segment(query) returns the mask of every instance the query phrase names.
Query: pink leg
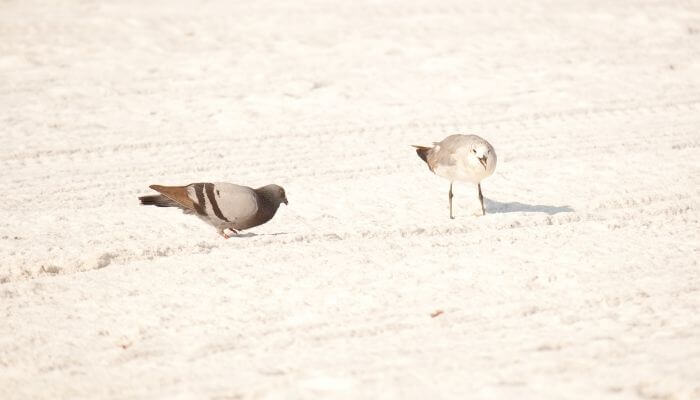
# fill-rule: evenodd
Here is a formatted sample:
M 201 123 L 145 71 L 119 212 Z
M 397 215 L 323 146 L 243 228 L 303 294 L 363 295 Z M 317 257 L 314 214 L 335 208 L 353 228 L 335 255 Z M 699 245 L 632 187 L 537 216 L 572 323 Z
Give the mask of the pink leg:
M 238 231 L 234 230 L 236 229 L 229 228 L 225 228 L 218 231 L 219 234 L 226 239 L 238 234 Z M 226 234 L 225 230 L 228 229 L 233 233 L 230 235 Z

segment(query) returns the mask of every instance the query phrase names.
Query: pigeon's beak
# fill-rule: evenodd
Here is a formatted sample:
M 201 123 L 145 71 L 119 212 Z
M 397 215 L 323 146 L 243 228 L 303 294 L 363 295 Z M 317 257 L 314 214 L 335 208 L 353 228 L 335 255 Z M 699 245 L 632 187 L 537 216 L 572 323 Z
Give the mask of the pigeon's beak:
M 480 162 L 486 170 L 487 168 L 487 161 L 486 156 L 485 156 L 478 158 Z
M 283 201 L 284 204 L 287 205 L 288 205 L 288 201 L 286 197 L 285 197 Z

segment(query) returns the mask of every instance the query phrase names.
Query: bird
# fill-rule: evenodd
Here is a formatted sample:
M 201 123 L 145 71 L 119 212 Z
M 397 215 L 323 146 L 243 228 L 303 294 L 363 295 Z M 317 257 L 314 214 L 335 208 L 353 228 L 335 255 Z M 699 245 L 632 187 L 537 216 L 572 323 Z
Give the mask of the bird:
M 467 182 L 477 184 L 479 198 L 481 205 L 482 215 L 485 214 L 481 185 L 481 181 L 491 175 L 495 171 L 497 160 L 495 150 L 489 142 L 476 135 L 453 134 L 438 142 L 434 142 L 432 147 L 413 145 L 419 157 L 426 162 L 430 170 L 437 175 L 450 180 L 450 187 L 448 195 L 449 202 L 450 218 L 454 220 L 452 204 L 453 193 L 452 186 L 454 181 Z
M 194 214 L 206 222 L 214 226 L 219 234 L 226 239 L 238 234 L 242 230 L 248 229 L 268 222 L 276 213 L 281 203 L 288 204 L 285 191 L 280 185 L 272 184 L 254 189 L 250 187 L 224 182 L 202 182 L 179 186 L 150 185 L 149 187 L 160 194 L 138 197 L 142 205 L 153 205 L 159 207 L 175 207 L 181 209 L 186 214 Z M 233 231 L 231 235 L 227 234 L 226 230 Z

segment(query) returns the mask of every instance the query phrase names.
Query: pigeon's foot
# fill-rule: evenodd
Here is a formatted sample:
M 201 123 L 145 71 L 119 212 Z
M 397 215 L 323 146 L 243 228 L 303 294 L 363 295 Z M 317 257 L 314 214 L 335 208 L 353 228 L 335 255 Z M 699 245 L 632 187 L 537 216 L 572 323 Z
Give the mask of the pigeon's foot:
M 226 229 L 219 230 L 218 233 L 225 239 L 238 235 L 239 232 L 236 230 L 231 228 L 224 228 Z M 227 229 L 232 232 L 230 233 L 232 234 L 227 234 L 226 231 Z

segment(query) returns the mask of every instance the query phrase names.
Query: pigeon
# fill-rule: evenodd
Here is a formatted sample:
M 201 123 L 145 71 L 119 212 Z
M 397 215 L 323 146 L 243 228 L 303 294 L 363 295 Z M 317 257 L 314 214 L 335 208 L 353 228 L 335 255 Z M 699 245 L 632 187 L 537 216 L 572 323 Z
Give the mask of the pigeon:
M 485 214 L 482 191 L 480 182 L 494 172 L 497 161 L 496 153 L 492 145 L 484 139 L 475 135 L 465 135 L 458 134 L 448 136 L 440 142 L 434 142 L 434 147 L 414 146 L 419 157 L 426 162 L 430 170 L 437 175 L 450 180 L 450 187 L 448 195 L 450 214 L 450 218 L 454 219 L 452 208 L 452 200 L 453 196 L 452 187 L 454 181 L 468 182 L 477 184 L 482 215 Z
M 182 209 L 185 214 L 194 214 L 217 229 L 218 233 L 226 239 L 235 235 L 242 230 L 251 228 L 266 223 L 274 216 L 281 203 L 288 204 L 285 191 L 282 187 L 275 184 L 271 184 L 255 189 L 245 186 L 222 182 L 214 183 L 194 183 L 183 186 L 173 186 L 151 185 L 150 188 L 161 194 L 155 195 L 150 195 L 139 197 L 142 205 L 153 205 L 159 207 L 174 207 Z M 233 231 L 232 235 L 227 235 L 226 230 Z

